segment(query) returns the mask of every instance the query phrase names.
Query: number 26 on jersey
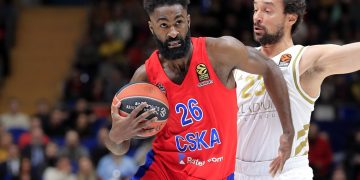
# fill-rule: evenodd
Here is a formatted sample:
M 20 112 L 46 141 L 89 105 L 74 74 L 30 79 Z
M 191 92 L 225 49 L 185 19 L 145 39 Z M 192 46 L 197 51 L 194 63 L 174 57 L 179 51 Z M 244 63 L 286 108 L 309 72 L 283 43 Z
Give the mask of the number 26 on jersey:
M 181 113 L 181 124 L 183 127 L 194 123 L 194 121 L 201 121 L 203 117 L 203 112 L 201 108 L 198 104 L 198 102 L 196 99 L 190 98 L 187 103 L 188 104 L 178 103 L 176 104 L 175 109 L 175 110 L 177 114 Z

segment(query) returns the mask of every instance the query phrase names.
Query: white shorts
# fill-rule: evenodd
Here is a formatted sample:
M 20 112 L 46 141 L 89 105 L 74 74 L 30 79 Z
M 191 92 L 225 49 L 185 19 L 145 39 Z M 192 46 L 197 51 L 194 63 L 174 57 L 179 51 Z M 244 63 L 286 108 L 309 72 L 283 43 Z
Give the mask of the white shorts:
M 234 175 L 236 180 L 313 180 L 313 172 L 309 165 L 308 156 L 299 156 L 297 157 L 293 157 L 287 160 L 284 166 L 282 173 L 277 175 L 273 178 L 269 173 L 269 168 L 271 161 L 255 162 L 246 162 L 236 159 L 236 167 Z

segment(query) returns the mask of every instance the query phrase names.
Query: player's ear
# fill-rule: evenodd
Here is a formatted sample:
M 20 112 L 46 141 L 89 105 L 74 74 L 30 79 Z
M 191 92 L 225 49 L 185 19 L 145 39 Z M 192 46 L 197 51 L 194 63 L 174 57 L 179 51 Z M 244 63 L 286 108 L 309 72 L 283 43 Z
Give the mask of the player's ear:
M 287 14 L 287 20 L 291 25 L 295 24 L 298 19 L 298 15 L 296 14 Z
M 150 20 L 149 19 L 148 24 L 149 28 L 152 34 L 154 34 L 153 26 L 152 25 Z

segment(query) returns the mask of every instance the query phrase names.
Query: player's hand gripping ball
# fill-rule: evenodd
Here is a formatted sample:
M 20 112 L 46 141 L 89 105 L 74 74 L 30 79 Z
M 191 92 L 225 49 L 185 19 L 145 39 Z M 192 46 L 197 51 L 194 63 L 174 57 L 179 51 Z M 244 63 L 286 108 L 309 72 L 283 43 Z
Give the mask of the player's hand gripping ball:
M 169 107 L 168 102 L 166 96 L 159 88 L 154 85 L 147 83 L 130 83 L 119 90 L 114 97 L 112 103 L 116 104 L 121 100 L 121 104 L 119 108 L 119 114 L 122 116 L 126 116 L 130 114 L 135 108 L 143 102 L 145 102 L 149 105 L 143 109 L 137 116 L 151 109 L 155 109 L 156 112 L 152 115 L 151 115 L 144 119 L 145 121 L 151 119 L 156 116 L 158 121 L 155 121 L 148 126 L 143 129 L 147 129 L 145 130 L 154 129 L 151 131 L 147 131 L 136 138 L 144 138 L 152 136 L 156 134 L 162 130 L 165 125 L 169 115 Z

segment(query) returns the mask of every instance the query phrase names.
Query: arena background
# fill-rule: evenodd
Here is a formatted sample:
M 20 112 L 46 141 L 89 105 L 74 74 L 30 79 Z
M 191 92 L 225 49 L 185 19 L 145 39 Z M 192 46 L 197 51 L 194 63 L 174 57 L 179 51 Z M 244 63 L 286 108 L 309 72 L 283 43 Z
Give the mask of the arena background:
M 155 47 L 151 34 L 148 29 L 147 17 L 139 1 L 131 0 L 0 0 L 0 165 L 0 179 L 10 179 L 17 177 L 23 179 L 53 179 L 57 176 L 61 179 L 112 179 L 126 179 L 133 174 L 139 164 L 143 163 L 145 154 L 149 147 L 149 140 L 137 140 L 132 143 L 132 148 L 126 156 L 118 157 L 109 155 L 103 144 L 104 137 L 110 124 L 109 107 L 112 97 L 119 88 L 128 82 L 131 75 L 138 66 L 142 64 Z M 328 77 L 322 87 L 322 92 L 312 117 L 312 126 L 309 137 L 310 147 L 310 161 L 315 173 L 315 179 L 360 180 L 360 72 L 350 74 Z M 326 43 L 343 44 L 360 41 L 360 0 L 308 0 L 308 8 L 305 20 L 294 38 L 296 44 L 310 45 Z M 252 39 L 252 0 L 193 0 L 190 6 L 191 20 L 191 31 L 193 36 L 215 36 L 230 35 L 240 39 L 245 45 L 258 46 Z

